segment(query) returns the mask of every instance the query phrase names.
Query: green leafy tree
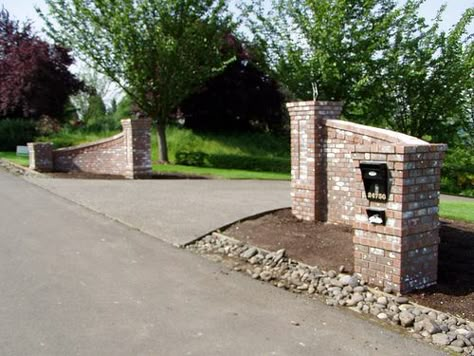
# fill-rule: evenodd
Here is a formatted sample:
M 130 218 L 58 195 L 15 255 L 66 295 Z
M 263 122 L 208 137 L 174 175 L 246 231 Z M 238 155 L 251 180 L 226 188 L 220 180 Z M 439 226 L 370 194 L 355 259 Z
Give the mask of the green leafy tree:
M 77 76 L 85 83 L 85 88 L 75 95 L 70 97 L 71 102 L 75 107 L 80 118 L 83 119 L 88 109 L 91 96 L 99 96 L 103 99 L 117 96 L 119 89 L 109 78 L 84 64 L 80 64 Z
M 131 117 L 133 112 L 132 107 L 133 106 L 132 101 L 129 96 L 125 95 L 117 104 L 116 108 L 112 115 L 117 121 L 119 121 L 126 118 Z
M 437 18 L 428 26 L 423 18 L 418 15 L 419 8 L 423 1 L 416 0 L 407 2 L 400 15 L 396 20 L 389 48 L 382 52 L 382 67 L 376 74 L 382 79 L 382 89 L 369 99 L 370 107 L 380 106 L 379 113 L 389 127 L 417 137 L 424 137 L 439 142 L 447 142 L 454 145 L 461 143 L 459 139 L 462 130 L 470 120 L 466 110 L 470 100 L 469 95 L 472 91 L 472 79 L 468 73 L 472 73 L 472 61 L 473 51 L 472 40 L 466 37 L 466 27 L 473 19 L 474 9 L 468 9 L 457 24 L 447 33 L 439 31 L 439 25 L 444 7 L 439 10 Z
M 468 9 L 458 24 L 447 33 L 439 31 L 439 23 L 444 7 L 439 10 L 438 16 L 430 27 L 418 11 L 425 0 L 407 0 L 401 7 L 393 0 L 272 0 L 272 11 L 265 10 L 264 0 L 258 0 L 245 9 L 249 25 L 255 34 L 254 42 L 264 51 L 271 69 L 278 80 L 284 83 L 294 98 L 308 100 L 314 97 L 324 100 L 341 100 L 345 101 L 344 116 L 353 121 L 387 127 L 420 137 L 430 137 L 434 140 L 453 143 L 462 131 L 467 137 L 472 124 L 473 77 L 467 74 L 472 73 L 473 63 L 472 37 L 466 36 L 466 29 L 473 17 L 473 9 Z
M 226 63 L 234 59 L 234 52 L 226 47 L 226 34 L 231 33 L 234 27 L 233 21 L 224 0 L 46 0 L 48 7 L 48 14 L 40 13 L 46 25 L 48 35 L 56 41 L 74 49 L 82 59 L 117 83 L 141 110 L 146 115 L 152 118 L 156 124 L 160 151 L 160 161 L 168 162 L 168 153 L 165 133 L 168 117 L 181 101 L 196 90 L 208 79 L 224 68 Z
M 88 99 L 88 106 L 83 119 L 87 126 L 89 121 L 96 121 L 102 119 L 106 116 L 107 112 L 106 107 L 102 98 L 100 95 L 94 94 L 96 95 L 90 95 Z
M 372 74 L 379 64 L 377 56 L 380 51 L 388 47 L 390 29 L 394 18 L 396 1 L 389 0 L 272 0 L 272 9 L 268 13 L 263 5 L 265 0 L 260 0 L 245 9 L 250 27 L 255 35 L 253 40 L 266 54 L 267 60 L 277 79 L 283 83 L 294 98 L 307 100 L 317 97 L 322 100 L 346 100 L 346 112 L 355 116 L 359 111 L 358 99 L 369 92 L 374 86 L 375 79 Z

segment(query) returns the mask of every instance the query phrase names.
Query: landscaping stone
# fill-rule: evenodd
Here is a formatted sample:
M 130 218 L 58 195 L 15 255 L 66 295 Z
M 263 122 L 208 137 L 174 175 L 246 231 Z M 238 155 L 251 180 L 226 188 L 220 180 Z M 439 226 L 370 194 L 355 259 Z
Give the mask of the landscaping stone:
M 379 313 L 377 316 L 378 319 L 384 320 L 388 319 L 388 315 L 387 314 L 382 312 L 383 313 Z
M 462 347 L 451 346 L 447 347 L 452 351 L 453 351 L 457 353 L 463 353 L 463 351 L 464 351 Z
M 415 316 L 408 311 L 404 311 L 399 314 L 399 318 L 402 326 L 407 327 L 409 327 L 413 325 L 415 318 Z
M 409 302 L 408 298 L 406 297 L 405 297 L 400 296 L 396 297 L 394 301 L 399 304 L 405 304 Z
M 365 314 L 370 314 L 381 321 L 411 329 L 414 338 L 422 338 L 439 346 L 449 346 L 452 352 L 471 354 L 474 349 L 474 324 L 461 318 L 420 306 L 412 305 L 406 297 L 387 294 L 376 290 L 369 290 L 364 281 L 359 279 L 359 275 L 349 275 L 337 272 L 333 270 L 326 272 L 322 271 L 317 267 L 313 267 L 294 261 L 287 257 L 284 249 L 274 252 L 269 252 L 224 236 L 220 234 L 209 235 L 186 247 L 193 251 L 210 256 L 214 260 L 218 259 L 225 261 L 230 258 L 234 261 L 231 268 L 236 271 L 244 271 L 252 277 L 267 282 L 272 282 L 276 287 L 286 289 L 294 293 L 304 294 L 311 298 L 316 294 L 324 296 L 326 304 L 330 306 L 346 306 Z
M 452 341 L 451 346 L 454 346 L 462 348 L 462 347 L 466 346 L 466 345 L 463 340 L 455 339 L 457 340 Z
M 434 321 L 430 319 L 424 319 L 422 323 L 423 323 L 423 326 L 424 330 L 425 330 L 432 335 L 432 334 L 436 334 L 441 332 L 441 329 L 438 324 Z
M 241 254 L 241 257 L 245 259 L 249 259 L 251 258 L 258 253 L 258 252 L 257 248 L 253 247 L 251 247 L 246 250 L 246 251 Z
M 448 335 L 440 333 L 441 334 L 437 334 L 433 335 L 432 339 L 433 343 L 437 345 L 444 346 L 449 345 L 450 341 L 450 337 L 449 339 Z

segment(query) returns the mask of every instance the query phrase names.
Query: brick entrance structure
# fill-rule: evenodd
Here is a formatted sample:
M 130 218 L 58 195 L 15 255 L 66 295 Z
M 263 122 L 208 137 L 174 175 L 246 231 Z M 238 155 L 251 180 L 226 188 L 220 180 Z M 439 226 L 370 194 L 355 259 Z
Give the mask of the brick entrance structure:
M 151 158 L 151 120 L 147 119 L 133 120 L 127 119 L 121 121 L 123 129 L 122 133 L 109 138 L 87 144 L 54 150 L 51 143 L 28 143 L 30 162 L 30 169 L 46 172 L 72 172 L 76 171 L 97 174 L 117 175 L 132 179 L 150 177 L 152 173 Z
M 431 144 L 413 137 L 387 130 L 366 126 L 345 121 L 337 120 L 342 110 L 342 104 L 337 102 L 310 102 L 287 103 L 291 121 L 292 190 L 292 212 L 299 219 L 351 224 L 353 228 L 355 271 L 361 274 L 365 280 L 374 285 L 391 287 L 402 292 L 423 288 L 436 283 L 439 239 L 438 228 L 438 210 L 441 166 L 447 146 L 443 144 Z M 378 179 L 378 171 L 382 177 L 386 171 L 386 187 L 381 184 L 371 184 L 371 179 Z M 361 166 L 370 168 L 362 174 Z

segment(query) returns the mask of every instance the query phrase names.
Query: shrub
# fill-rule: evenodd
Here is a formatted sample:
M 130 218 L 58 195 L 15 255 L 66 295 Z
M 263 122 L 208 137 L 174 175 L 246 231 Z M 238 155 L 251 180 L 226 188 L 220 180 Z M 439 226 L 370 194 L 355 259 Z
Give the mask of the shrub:
M 210 154 L 207 158 L 210 166 L 215 168 L 234 169 L 239 169 L 253 171 L 271 172 L 280 173 L 289 173 L 291 165 L 290 163 L 290 159 L 285 158 L 273 157 L 246 156 L 242 155 L 222 154 Z
M 44 136 L 50 135 L 59 132 L 61 128 L 59 121 L 51 117 L 43 114 L 36 124 L 36 130 L 37 134 Z
M 205 165 L 205 160 L 208 156 L 208 155 L 202 152 L 194 152 L 180 151 L 175 153 L 175 163 L 180 165 L 195 166 L 199 166 L 201 167 Z
M 114 116 L 106 114 L 107 115 L 89 118 L 86 123 L 84 129 L 88 132 L 105 132 L 119 130 L 121 129 L 121 124 L 120 120 L 117 120 Z
M 7 151 L 15 151 L 17 145 L 26 145 L 27 142 L 33 141 L 36 133 L 35 124 L 34 120 L 20 119 L 2 119 L 0 122 L 0 150 Z
M 192 152 L 188 151 L 178 151 L 175 156 L 175 164 L 194 166 L 204 166 L 216 168 L 231 169 L 239 169 L 243 170 L 267 172 L 284 173 L 290 172 L 290 159 L 285 158 L 252 156 L 233 154 L 207 154 L 203 152 L 197 151 Z
M 468 196 L 474 196 L 474 153 L 471 148 L 457 147 L 456 148 L 448 150 L 442 170 L 441 190 L 446 193 L 458 194 Z

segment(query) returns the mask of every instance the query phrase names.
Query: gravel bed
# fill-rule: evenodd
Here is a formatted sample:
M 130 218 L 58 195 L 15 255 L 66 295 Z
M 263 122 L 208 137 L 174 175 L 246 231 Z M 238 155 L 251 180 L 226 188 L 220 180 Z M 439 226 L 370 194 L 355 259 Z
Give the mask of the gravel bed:
M 274 252 L 255 247 L 218 233 L 213 233 L 185 247 L 196 253 L 208 256 L 222 256 L 232 263 L 233 269 L 247 274 L 255 279 L 270 283 L 277 287 L 310 297 L 322 297 L 328 306 L 335 306 L 348 307 L 357 312 L 370 315 L 384 322 L 405 328 L 415 338 L 429 342 L 441 347 L 445 347 L 450 352 L 474 356 L 474 322 L 428 308 L 411 303 L 408 298 L 398 294 L 393 294 L 391 290 L 387 288 L 382 291 L 368 287 L 366 282 L 357 274 L 351 275 L 344 273 L 344 266 L 339 267 L 339 271 L 332 270 L 324 271 L 316 266 L 310 266 L 287 258 L 285 249 Z

